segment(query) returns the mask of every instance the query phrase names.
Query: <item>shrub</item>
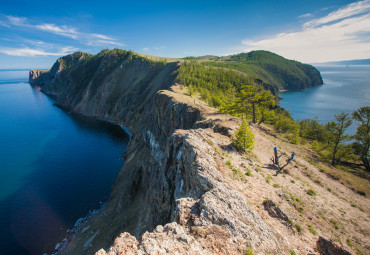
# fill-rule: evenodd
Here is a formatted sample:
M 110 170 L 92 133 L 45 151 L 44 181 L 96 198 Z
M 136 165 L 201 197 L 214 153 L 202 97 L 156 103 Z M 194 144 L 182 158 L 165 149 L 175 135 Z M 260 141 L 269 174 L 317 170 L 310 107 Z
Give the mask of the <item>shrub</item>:
M 231 169 L 232 167 L 232 165 L 230 160 L 227 160 L 226 163 L 226 165 L 230 167 Z
M 254 253 L 251 247 L 248 247 L 244 252 L 245 255 L 254 255 Z
M 316 195 L 315 191 L 314 191 L 311 189 L 310 189 L 306 191 L 307 194 L 311 196 L 312 196 Z
M 330 219 L 330 221 L 333 225 L 335 229 L 339 229 L 338 222 L 332 219 Z
M 301 232 L 302 230 L 301 226 L 297 224 L 295 224 L 295 226 L 298 232 Z
M 308 224 L 309 230 L 313 235 L 317 235 L 317 233 L 312 227 L 312 225 Z

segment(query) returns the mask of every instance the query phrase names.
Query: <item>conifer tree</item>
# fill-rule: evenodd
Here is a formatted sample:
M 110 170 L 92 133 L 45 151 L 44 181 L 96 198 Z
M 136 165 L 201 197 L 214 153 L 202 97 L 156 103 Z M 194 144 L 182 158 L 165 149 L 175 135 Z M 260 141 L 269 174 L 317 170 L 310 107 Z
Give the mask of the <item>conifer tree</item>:
M 254 134 L 252 130 L 249 126 L 245 119 L 244 119 L 239 128 L 232 139 L 234 146 L 240 150 L 247 151 L 252 150 L 254 147 Z
M 352 120 L 348 114 L 343 113 L 335 115 L 336 122 L 329 122 L 325 125 L 328 132 L 327 140 L 332 154 L 331 164 L 333 165 L 344 155 L 349 152 L 350 147 L 345 142 L 349 140 L 350 136 L 345 133 L 346 129 L 352 124 Z
M 353 119 L 359 122 L 356 133 L 354 136 L 355 142 L 353 143 L 354 153 L 359 156 L 367 171 L 370 171 L 369 157 L 370 141 L 370 107 L 368 106 L 366 107 L 362 107 L 353 113 Z

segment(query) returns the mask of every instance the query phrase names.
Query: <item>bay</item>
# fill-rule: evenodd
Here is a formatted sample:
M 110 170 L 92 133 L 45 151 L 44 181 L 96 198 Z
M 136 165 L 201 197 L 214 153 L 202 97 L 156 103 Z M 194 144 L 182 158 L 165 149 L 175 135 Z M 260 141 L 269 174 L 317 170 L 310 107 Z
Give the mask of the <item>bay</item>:
M 101 207 L 102 203 L 107 200 L 115 177 L 123 163 L 120 156 L 127 147 L 129 137 L 119 126 L 74 114 L 69 114 L 54 106 L 54 101 L 27 83 L 28 75 L 28 70 L 8 71 L 0 71 L 0 227 L 0 254 L 39 254 L 52 251 L 57 243 L 65 237 L 67 229 L 72 228 L 77 219 L 87 215 L 89 211 Z
M 281 98 L 280 105 L 291 113 L 294 119 L 300 120 L 317 117 L 322 124 L 334 120 L 334 115 L 342 112 L 351 114 L 354 111 L 361 107 L 370 105 L 370 66 L 344 66 L 316 66 L 323 78 L 324 85 L 301 91 L 294 91 L 284 92 L 280 94 Z M 354 133 L 354 125 L 351 132 Z

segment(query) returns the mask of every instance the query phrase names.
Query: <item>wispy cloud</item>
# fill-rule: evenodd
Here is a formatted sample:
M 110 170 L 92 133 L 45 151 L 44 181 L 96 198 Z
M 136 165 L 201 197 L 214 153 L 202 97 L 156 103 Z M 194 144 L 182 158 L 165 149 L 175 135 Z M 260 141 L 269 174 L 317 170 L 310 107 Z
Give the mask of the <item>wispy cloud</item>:
M 312 28 L 317 27 L 321 25 L 328 24 L 329 22 L 333 22 L 338 21 L 342 19 L 348 18 L 358 14 L 369 13 L 370 9 L 370 1 L 366 0 L 350 4 L 345 7 L 333 12 L 324 17 L 312 20 L 304 24 L 304 27 L 308 28 Z
M 8 27 L 14 27 L 25 28 L 31 30 L 36 30 L 54 34 L 57 35 L 75 40 L 87 45 L 96 45 L 94 46 L 111 45 L 124 46 L 124 44 L 119 42 L 114 38 L 110 36 L 101 34 L 93 33 L 88 33 L 79 31 L 76 27 L 65 25 L 58 25 L 51 23 L 46 23 L 36 24 L 30 21 L 26 17 L 4 16 L 7 18 L 4 20 L 0 20 L 0 25 Z
M 285 57 L 311 63 L 316 62 L 336 61 L 352 59 L 370 58 L 370 0 L 366 0 L 350 4 L 328 14 L 328 15 L 305 22 L 299 30 L 295 32 L 277 34 L 261 40 L 247 40 L 242 41 L 243 49 L 246 52 L 259 49 L 268 50 L 275 52 Z
M 27 44 L 33 45 L 34 46 L 48 48 L 52 48 L 53 46 L 53 44 L 44 42 L 45 41 L 37 40 L 23 39 L 23 41 Z
M 38 25 L 35 25 L 34 27 L 40 30 L 53 33 L 59 35 L 66 37 L 68 37 L 74 39 L 78 39 L 79 33 L 78 33 L 76 28 L 70 27 L 64 25 L 62 26 L 58 26 L 54 24 L 42 24 Z
M 33 49 L 29 48 L 25 47 L 27 48 L 0 48 L 0 53 L 13 56 L 24 56 L 28 57 L 39 56 L 60 56 L 72 53 L 79 49 L 72 47 L 65 47 L 56 52 L 48 52 L 41 49 Z
M 92 34 L 90 35 L 96 38 L 107 40 L 114 40 L 114 38 L 104 35 L 100 34 Z
M 313 16 L 313 14 L 309 13 L 304 14 L 297 17 L 299 18 L 308 18 Z
M 145 52 L 152 51 L 158 51 L 168 48 L 165 46 L 161 46 L 157 47 L 146 47 L 141 50 L 143 51 L 147 51 Z

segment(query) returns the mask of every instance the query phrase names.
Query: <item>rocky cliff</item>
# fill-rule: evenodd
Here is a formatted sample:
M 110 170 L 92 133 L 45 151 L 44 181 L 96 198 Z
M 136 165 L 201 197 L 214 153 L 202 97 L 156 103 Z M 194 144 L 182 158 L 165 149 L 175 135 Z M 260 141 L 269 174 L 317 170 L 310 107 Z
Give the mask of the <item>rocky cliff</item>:
M 176 83 L 176 72 L 181 62 L 154 61 L 131 52 L 119 50 L 101 52 L 95 56 L 83 53 L 76 53 L 59 59 L 48 73 L 33 72 L 29 83 L 41 85 L 43 91 L 57 96 L 57 104 L 68 110 L 111 121 L 129 128 L 133 135 L 126 161 L 116 179 L 107 205 L 103 211 L 90 219 L 86 219 L 76 232 L 70 235 L 68 245 L 58 252 L 62 254 L 164 254 L 244 254 L 249 251 L 258 254 L 288 254 L 290 244 L 278 229 L 273 228 L 248 204 L 245 196 L 233 183 L 230 173 L 225 171 L 222 150 L 234 153 L 230 141 L 230 137 L 239 125 L 239 120 L 227 115 L 220 114 L 203 103 L 188 96 L 184 95 L 182 87 Z M 243 164 L 255 165 L 257 160 L 242 156 Z
M 38 85 L 43 85 L 45 82 L 45 77 L 47 77 L 49 72 L 49 70 L 31 70 L 29 74 L 29 81 L 31 84 Z

